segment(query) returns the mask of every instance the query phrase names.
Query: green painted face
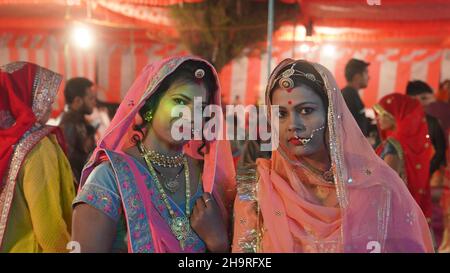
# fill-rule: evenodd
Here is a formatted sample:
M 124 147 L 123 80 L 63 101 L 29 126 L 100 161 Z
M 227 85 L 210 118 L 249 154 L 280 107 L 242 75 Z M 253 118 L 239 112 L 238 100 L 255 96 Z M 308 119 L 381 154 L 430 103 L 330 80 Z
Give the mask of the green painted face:
M 160 140 L 165 142 L 170 145 L 182 145 L 184 141 L 178 141 L 174 140 L 171 134 L 171 130 L 173 123 L 182 117 L 172 117 L 172 110 L 177 106 L 182 105 L 190 108 L 191 115 L 191 119 L 193 122 L 194 106 L 194 97 L 201 98 L 202 104 L 204 105 L 208 104 L 208 100 L 209 98 L 207 90 L 203 84 L 187 83 L 179 83 L 175 82 L 162 96 L 158 106 L 153 116 L 153 119 L 150 125 L 155 134 Z

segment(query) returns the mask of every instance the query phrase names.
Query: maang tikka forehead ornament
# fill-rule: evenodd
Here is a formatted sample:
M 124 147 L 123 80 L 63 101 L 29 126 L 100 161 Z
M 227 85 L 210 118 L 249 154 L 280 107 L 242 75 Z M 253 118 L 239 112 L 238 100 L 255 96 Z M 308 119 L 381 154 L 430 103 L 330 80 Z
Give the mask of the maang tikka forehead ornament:
M 194 74 L 197 79 L 203 79 L 203 78 L 205 75 L 206 74 L 204 70 L 200 68 L 196 70 Z
M 317 79 L 315 75 L 311 73 L 305 73 L 299 70 L 295 69 L 295 67 L 296 63 L 293 63 L 291 67 L 285 71 L 278 77 L 274 80 L 272 88 L 274 87 L 277 82 L 279 82 L 279 86 L 284 89 L 291 89 L 295 87 L 295 84 L 293 79 L 292 76 L 298 76 L 303 77 L 322 86 L 323 86 L 323 82 Z

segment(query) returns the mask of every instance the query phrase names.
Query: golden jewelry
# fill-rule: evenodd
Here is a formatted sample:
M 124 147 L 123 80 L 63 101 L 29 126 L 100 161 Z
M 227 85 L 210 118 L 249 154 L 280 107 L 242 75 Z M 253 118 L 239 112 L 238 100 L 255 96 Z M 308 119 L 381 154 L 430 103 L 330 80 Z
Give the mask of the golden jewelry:
M 186 194 L 185 207 L 185 215 L 177 217 L 170 204 L 166 193 L 164 190 L 152 165 L 152 162 L 149 157 L 144 145 L 141 142 L 139 146 L 141 154 L 145 161 L 161 197 L 170 215 L 171 219 L 170 227 L 173 233 L 179 242 L 182 250 L 184 250 L 186 242 L 191 236 L 192 233 L 189 219 L 190 217 L 190 198 L 191 194 L 190 189 L 190 174 L 187 159 L 183 156 L 183 160 L 185 172 Z
M 168 167 L 170 168 L 181 167 L 183 164 L 184 155 L 182 154 L 177 155 L 173 156 L 168 156 L 157 152 L 152 150 L 153 151 L 147 151 L 145 152 L 145 156 L 149 158 L 151 162 L 161 167 Z

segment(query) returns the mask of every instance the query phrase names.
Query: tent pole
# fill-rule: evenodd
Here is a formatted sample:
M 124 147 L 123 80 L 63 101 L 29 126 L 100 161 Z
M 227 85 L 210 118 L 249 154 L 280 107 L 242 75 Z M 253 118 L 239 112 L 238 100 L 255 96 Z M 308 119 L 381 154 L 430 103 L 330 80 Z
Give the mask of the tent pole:
M 268 3 L 268 23 L 267 42 L 267 53 L 268 59 L 267 57 L 267 62 L 268 70 L 267 68 L 268 75 L 267 79 L 269 79 L 271 71 L 272 51 L 272 47 L 273 39 L 272 41 L 274 22 L 274 0 L 269 0 Z

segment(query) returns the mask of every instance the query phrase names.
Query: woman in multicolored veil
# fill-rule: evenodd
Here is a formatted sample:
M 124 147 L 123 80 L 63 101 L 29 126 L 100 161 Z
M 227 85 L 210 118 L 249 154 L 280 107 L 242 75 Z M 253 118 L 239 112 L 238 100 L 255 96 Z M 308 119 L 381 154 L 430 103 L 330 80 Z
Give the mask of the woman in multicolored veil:
M 321 65 L 300 60 L 285 59 L 272 72 L 266 92 L 266 105 L 278 105 L 279 126 L 272 124 L 273 137 L 279 137 L 279 147 L 273 151 L 271 159 L 258 159 L 253 177 L 249 171 L 237 174 L 237 196 L 235 200 L 233 252 L 433 252 L 429 228 L 423 214 L 399 176 L 377 156 L 357 125 L 348 109 L 332 74 Z
M 64 143 L 61 131 L 56 127 L 45 125 L 49 118 L 56 95 L 62 79 L 61 75 L 32 63 L 22 62 L 14 62 L 0 67 L 0 224 L 0 252 L 67 252 L 66 246 L 70 239 L 72 210 L 71 203 L 75 195 L 74 181 L 69 162 L 64 152 Z
M 200 98 L 204 108 L 210 105 L 220 106 L 220 89 L 217 75 L 213 67 L 204 60 L 194 57 L 174 57 L 146 66 L 127 93 L 109 127 L 83 172 L 81 182 L 81 188 L 74 203 L 73 240 L 79 242 L 82 252 L 113 252 L 117 251 L 140 252 L 224 252 L 229 250 L 228 229 L 230 210 L 235 192 L 234 171 L 229 143 L 217 138 L 207 141 L 202 138 L 194 124 L 193 133 L 199 140 L 177 140 L 172 133 L 172 127 L 180 118 L 171 116 L 172 110 L 177 106 L 187 106 L 192 110 L 195 98 Z

